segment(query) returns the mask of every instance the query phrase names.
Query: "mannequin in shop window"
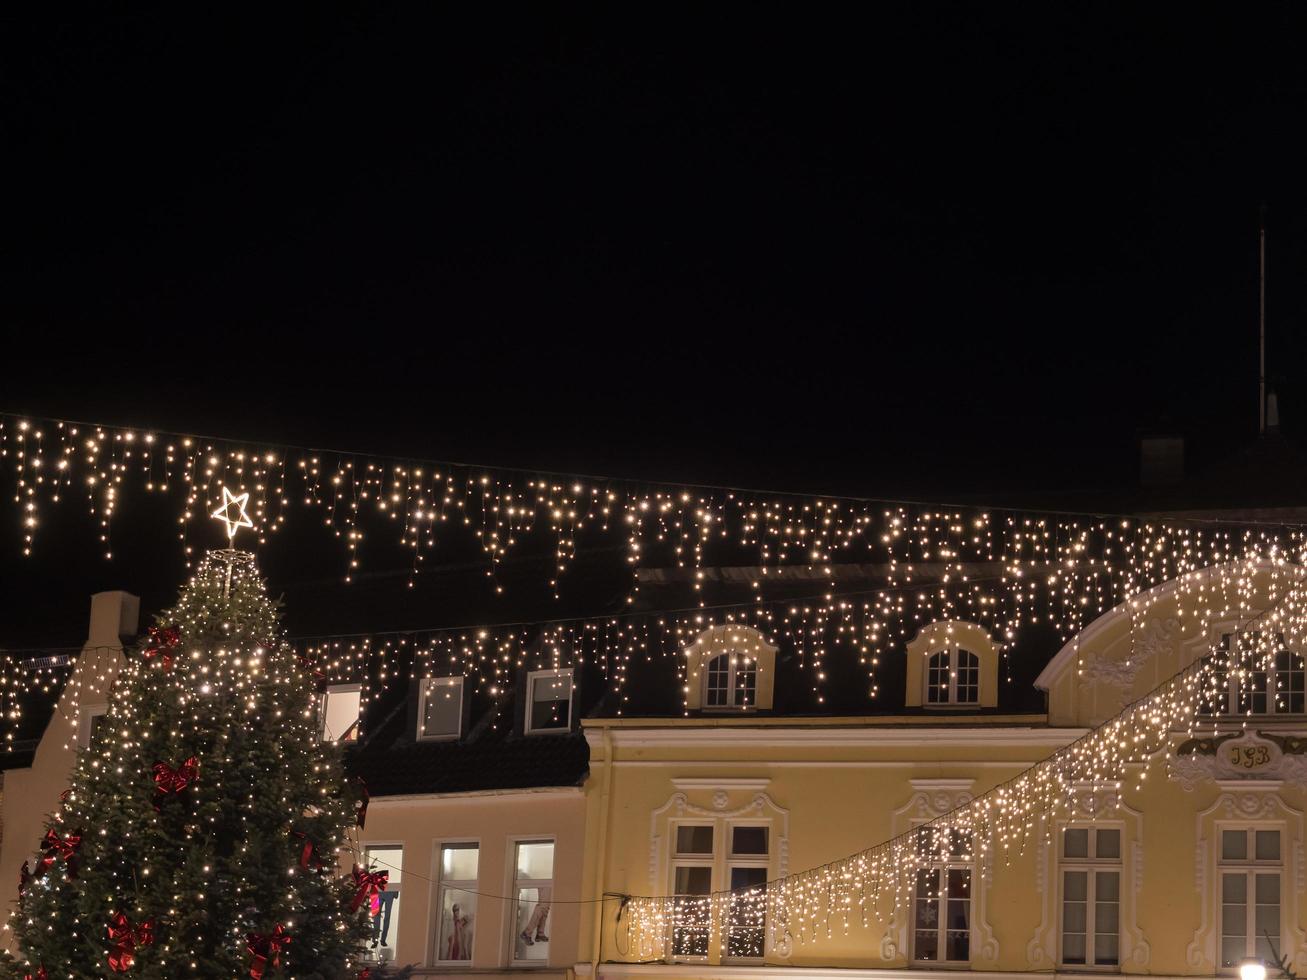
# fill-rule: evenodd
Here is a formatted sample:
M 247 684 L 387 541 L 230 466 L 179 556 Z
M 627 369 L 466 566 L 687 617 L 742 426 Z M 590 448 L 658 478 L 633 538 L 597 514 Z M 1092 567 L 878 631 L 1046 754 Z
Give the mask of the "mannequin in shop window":
M 520 935 L 523 942 L 526 946 L 531 946 L 537 943 L 549 943 L 549 938 L 545 931 L 551 907 L 552 888 L 542 886 L 538 891 L 538 901 L 529 918 L 525 927 Z
M 376 898 L 378 904 L 376 913 L 373 918 L 373 936 L 371 945 L 374 950 L 379 946 L 384 948 L 388 946 L 388 936 L 391 923 L 391 917 L 394 903 L 398 895 L 398 891 L 381 891 Z

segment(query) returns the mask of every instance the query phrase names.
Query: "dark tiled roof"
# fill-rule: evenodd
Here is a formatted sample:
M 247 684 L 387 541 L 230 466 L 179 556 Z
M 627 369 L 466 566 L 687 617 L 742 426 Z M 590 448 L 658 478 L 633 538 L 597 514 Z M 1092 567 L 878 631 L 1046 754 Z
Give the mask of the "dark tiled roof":
M 588 772 L 589 750 L 581 734 L 491 737 L 468 742 L 410 742 L 383 748 L 364 747 L 350 758 L 350 769 L 363 778 L 372 796 L 426 793 L 446 793 L 504 789 L 579 786 Z

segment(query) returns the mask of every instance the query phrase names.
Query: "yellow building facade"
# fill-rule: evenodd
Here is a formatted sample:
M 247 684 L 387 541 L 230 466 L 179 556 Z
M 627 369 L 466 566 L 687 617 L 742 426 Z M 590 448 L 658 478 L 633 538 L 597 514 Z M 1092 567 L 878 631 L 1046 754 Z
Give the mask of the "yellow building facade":
M 701 894 L 756 885 L 853 854 L 958 807 L 1069 745 L 1184 668 L 1261 627 L 1257 588 L 1242 587 L 1242 600 L 1219 610 L 1211 592 L 1169 582 L 1128 607 L 1102 615 L 1050 659 L 1035 683 L 1048 694 L 1046 715 L 996 713 L 997 649 L 982 627 L 965 623 L 934 623 L 906 646 L 904 714 L 866 718 L 778 717 L 759 705 L 668 719 L 586 719 L 591 771 L 586 786 L 586 898 L 598 901 L 582 921 L 578 975 L 615 977 L 662 973 L 679 977 L 825 976 L 837 971 L 941 975 L 961 969 L 994 976 L 1033 973 L 1117 973 L 1162 976 L 1232 975 L 1240 958 L 1284 953 L 1297 969 L 1307 968 L 1307 870 L 1303 818 L 1307 802 L 1307 723 L 1302 652 L 1285 648 L 1260 676 L 1235 677 L 1192 728 L 1176 732 L 1145 768 L 1120 783 L 1076 786 L 1047 829 L 1041 826 L 1026 848 L 1002 857 L 940 856 L 907 893 L 881 901 L 866 917 L 804 941 L 776 923 L 732 922 L 728 913 L 650 941 L 634 932 L 619 895 Z M 705 654 L 695 650 L 687 674 L 690 684 L 710 685 Z M 776 668 L 765 652 L 755 665 L 760 675 Z

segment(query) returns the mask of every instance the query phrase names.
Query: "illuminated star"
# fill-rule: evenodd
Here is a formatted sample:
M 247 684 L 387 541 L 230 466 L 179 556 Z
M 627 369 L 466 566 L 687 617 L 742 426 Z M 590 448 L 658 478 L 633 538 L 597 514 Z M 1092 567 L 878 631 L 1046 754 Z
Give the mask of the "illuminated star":
M 248 492 L 235 496 L 224 484 L 222 488 L 223 496 L 223 504 L 210 515 L 223 522 L 226 526 L 229 542 L 233 540 L 238 530 L 243 527 L 254 528 L 253 523 L 245 512 L 249 497 Z M 234 505 L 238 509 L 236 518 L 231 517 L 231 509 Z

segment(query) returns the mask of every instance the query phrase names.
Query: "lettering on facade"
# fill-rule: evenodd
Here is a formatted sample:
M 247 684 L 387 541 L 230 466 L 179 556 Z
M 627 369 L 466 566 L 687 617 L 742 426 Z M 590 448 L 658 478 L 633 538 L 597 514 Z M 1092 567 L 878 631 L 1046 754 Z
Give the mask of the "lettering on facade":
M 1266 779 L 1307 786 L 1307 737 L 1258 731 L 1250 733 L 1235 732 L 1190 739 L 1179 745 L 1168 766 L 1169 775 L 1188 792 L 1211 780 Z

